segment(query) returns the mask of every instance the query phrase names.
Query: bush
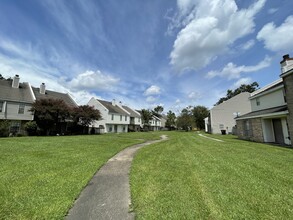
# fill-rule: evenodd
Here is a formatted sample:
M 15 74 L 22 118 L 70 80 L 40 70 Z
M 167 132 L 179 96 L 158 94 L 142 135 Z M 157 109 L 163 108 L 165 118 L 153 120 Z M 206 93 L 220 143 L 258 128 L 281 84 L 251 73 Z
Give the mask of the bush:
M 5 120 L 0 120 L 0 137 L 8 137 L 9 133 L 9 128 L 10 124 L 9 121 Z
M 36 122 L 34 121 L 30 121 L 25 124 L 25 129 L 30 137 L 31 136 L 38 134 L 37 133 L 37 129 L 38 127 Z

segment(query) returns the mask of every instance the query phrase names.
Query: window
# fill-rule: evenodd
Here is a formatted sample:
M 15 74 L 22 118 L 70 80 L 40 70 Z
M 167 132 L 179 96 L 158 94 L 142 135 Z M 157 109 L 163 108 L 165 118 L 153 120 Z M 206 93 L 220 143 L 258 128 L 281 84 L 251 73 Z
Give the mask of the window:
M 245 120 L 243 121 L 244 125 L 243 123 L 244 131 L 244 135 L 247 137 L 251 137 L 252 136 L 252 132 L 251 121 L 249 120 Z
M 127 116 L 125 116 L 125 121 L 127 121 Z
M 122 121 L 122 115 L 120 115 L 120 121 Z
M 19 107 L 18 114 L 24 114 L 25 104 L 19 104 Z
M 256 98 L 256 105 L 259 106 L 260 105 L 260 101 L 259 98 Z
M 0 112 L 3 112 L 4 108 L 3 110 L 4 105 L 4 102 L 2 101 L 0 101 Z
M 111 119 L 112 120 L 114 120 L 114 114 L 112 114 Z
M 138 118 L 138 122 L 140 123 L 140 118 Z
M 20 128 L 20 122 L 18 121 L 12 121 L 10 127 L 10 133 L 11 133 L 15 134 L 19 132 Z

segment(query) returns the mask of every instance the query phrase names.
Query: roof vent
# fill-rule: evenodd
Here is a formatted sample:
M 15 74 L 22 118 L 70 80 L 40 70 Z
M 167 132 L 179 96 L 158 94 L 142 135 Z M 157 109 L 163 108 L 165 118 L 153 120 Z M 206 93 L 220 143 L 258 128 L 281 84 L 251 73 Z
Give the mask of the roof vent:
M 12 88 L 19 88 L 19 82 L 20 80 L 19 75 L 15 75 L 13 78 L 12 84 Z

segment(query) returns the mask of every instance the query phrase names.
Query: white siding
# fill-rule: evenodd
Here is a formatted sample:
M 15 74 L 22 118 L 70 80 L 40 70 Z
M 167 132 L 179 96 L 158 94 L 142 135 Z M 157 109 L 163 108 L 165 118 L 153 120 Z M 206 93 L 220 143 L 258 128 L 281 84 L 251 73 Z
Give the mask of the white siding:
M 226 134 L 232 132 L 232 128 L 236 125 L 236 122 L 234 118 L 238 115 L 243 115 L 251 111 L 251 105 L 249 100 L 250 94 L 251 93 L 245 92 L 244 92 L 214 107 L 210 110 L 211 124 L 211 132 L 214 134 L 221 134 L 221 130 L 226 130 Z
M 0 119 L 17 120 L 33 120 L 34 116 L 33 116 L 32 112 L 28 111 L 31 109 L 32 105 L 33 104 L 26 103 L 8 102 L 4 102 L 3 109 L 1 113 L 0 111 Z M 18 113 L 20 104 L 24 104 L 25 105 L 23 114 L 20 114 Z
M 270 108 L 286 105 L 284 98 L 283 88 L 284 87 L 280 88 L 279 89 L 269 93 L 254 97 L 251 98 L 251 105 L 252 111 L 256 111 Z M 257 100 L 259 103 L 259 105 L 257 105 Z

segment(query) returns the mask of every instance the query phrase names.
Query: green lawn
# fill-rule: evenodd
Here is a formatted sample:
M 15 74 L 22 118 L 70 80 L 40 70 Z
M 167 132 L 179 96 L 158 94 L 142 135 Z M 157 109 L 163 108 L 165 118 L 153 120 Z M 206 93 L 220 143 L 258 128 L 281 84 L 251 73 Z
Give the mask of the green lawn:
M 149 146 L 140 150 L 133 162 L 131 173 L 131 183 L 132 205 L 138 219 L 268 219 L 293 219 L 293 150 L 279 147 L 238 140 L 232 136 L 212 135 L 210 137 L 221 139 L 225 142 L 218 142 L 200 137 L 196 132 L 168 132 L 170 140 Z
M 76 197 L 98 169 L 110 158 L 125 147 L 151 139 L 155 139 L 159 138 L 160 133 L 145 133 L 113 134 L 89 136 L 39 137 L 7 138 L 0 138 L 0 219 L 63 219 L 68 210 L 72 205 Z

